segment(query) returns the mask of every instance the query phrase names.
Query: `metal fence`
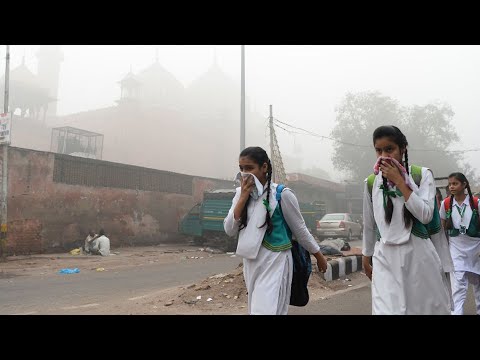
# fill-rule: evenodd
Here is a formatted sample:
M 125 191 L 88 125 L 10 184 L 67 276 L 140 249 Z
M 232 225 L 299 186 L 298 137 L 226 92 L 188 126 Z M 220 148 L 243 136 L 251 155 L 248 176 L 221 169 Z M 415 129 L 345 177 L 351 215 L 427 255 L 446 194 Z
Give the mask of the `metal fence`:
M 55 154 L 53 181 L 61 183 L 94 187 L 110 187 L 148 191 L 152 191 L 172 193 L 189 195 L 193 195 L 193 176 L 175 173 L 171 172 L 128 165 L 95 160 L 59 154 Z

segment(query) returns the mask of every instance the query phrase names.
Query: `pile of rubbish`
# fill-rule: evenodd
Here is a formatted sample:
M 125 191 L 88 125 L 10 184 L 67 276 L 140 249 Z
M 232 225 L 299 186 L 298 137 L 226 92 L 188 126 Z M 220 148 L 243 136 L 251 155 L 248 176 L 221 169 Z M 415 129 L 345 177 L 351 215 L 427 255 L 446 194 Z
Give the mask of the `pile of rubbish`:
M 323 240 L 319 245 L 320 247 L 320 251 L 321 251 L 323 255 L 329 255 L 333 256 L 337 255 L 339 256 L 343 256 L 343 255 L 342 251 L 346 251 L 351 250 L 349 243 L 342 239 L 331 239 L 327 240 Z

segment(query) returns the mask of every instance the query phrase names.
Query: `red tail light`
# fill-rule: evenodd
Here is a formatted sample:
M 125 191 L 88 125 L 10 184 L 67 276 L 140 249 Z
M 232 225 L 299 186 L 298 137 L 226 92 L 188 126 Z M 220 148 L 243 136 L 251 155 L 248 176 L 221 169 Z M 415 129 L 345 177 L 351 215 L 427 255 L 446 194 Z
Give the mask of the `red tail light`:
M 317 227 L 316 225 L 317 229 L 321 228 L 319 219 L 317 222 Z
M 345 228 L 345 224 L 344 221 L 341 221 L 339 225 L 339 228 Z

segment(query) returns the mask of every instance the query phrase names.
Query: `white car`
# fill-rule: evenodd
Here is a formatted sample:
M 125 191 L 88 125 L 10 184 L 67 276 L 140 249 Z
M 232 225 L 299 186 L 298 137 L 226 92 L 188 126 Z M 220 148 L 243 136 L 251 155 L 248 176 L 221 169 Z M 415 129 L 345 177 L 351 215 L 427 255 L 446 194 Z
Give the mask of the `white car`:
M 353 221 L 351 214 L 347 213 L 330 213 L 323 216 L 322 219 L 317 222 L 316 233 L 320 240 L 327 238 L 345 238 L 347 242 L 352 240 L 353 236 L 361 239 L 363 230 L 361 224 L 357 221 Z

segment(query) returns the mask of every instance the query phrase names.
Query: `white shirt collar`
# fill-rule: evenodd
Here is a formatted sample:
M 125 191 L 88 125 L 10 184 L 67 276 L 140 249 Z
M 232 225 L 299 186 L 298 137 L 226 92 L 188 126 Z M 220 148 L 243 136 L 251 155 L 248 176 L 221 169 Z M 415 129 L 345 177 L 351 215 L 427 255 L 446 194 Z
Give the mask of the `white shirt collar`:
M 465 205 L 469 205 L 469 196 L 467 193 L 466 196 L 464 200 L 460 206 L 456 200 L 454 196 L 453 201 L 453 205 L 456 205 L 460 207 L 463 207 L 464 203 Z

